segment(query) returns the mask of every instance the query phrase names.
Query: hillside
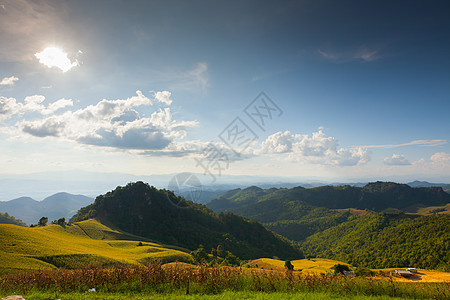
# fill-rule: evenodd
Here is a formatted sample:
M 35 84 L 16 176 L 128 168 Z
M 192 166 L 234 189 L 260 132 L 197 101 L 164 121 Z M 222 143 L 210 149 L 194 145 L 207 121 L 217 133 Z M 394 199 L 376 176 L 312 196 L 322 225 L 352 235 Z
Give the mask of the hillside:
M 17 219 L 13 216 L 11 216 L 7 213 L 0 213 L 0 224 L 10 224 L 22 226 L 27 226 L 26 224 L 19 219 Z
M 269 231 L 256 221 L 250 221 L 231 213 L 224 213 L 217 215 L 203 205 L 197 204 L 176 196 L 171 191 L 159 190 L 142 182 L 135 182 L 123 187 L 119 187 L 112 191 L 97 197 L 94 203 L 81 209 L 72 219 L 72 221 L 79 221 L 91 218 L 95 218 L 106 224 L 111 224 L 120 229 L 144 237 L 193 250 L 202 245 L 207 249 L 216 248 L 220 243 L 227 250 L 244 259 L 251 259 L 261 257 L 301 258 L 303 254 L 286 240 Z
M 302 243 L 302 247 L 307 254 L 320 257 L 340 260 L 356 266 L 364 266 L 372 268 L 403 267 L 413 266 L 417 268 L 431 269 L 450 270 L 450 215 L 417 216 L 400 213 L 392 214 L 376 213 L 344 223 L 309 237 Z
M 68 219 L 74 215 L 80 208 L 93 202 L 94 199 L 81 195 L 74 195 L 67 193 L 57 193 L 41 201 L 37 201 L 28 197 L 23 197 L 8 201 L 0 201 L 0 212 L 8 213 L 9 215 L 13 215 L 29 225 L 32 224 L 37 223 L 40 218 L 44 216 L 48 217 L 50 221 L 56 220 L 62 217 Z
M 329 272 L 333 272 L 333 266 L 337 264 L 343 264 L 352 267 L 352 266 L 342 262 L 334 260 L 318 258 L 312 259 L 303 259 L 290 261 L 294 267 L 294 271 L 300 272 L 307 274 L 319 274 Z M 271 270 L 285 270 L 285 261 L 275 259 L 265 258 L 260 258 L 247 263 L 247 265 L 258 268 L 266 269 Z
M 351 213 L 357 211 L 363 211 L 365 215 L 374 212 L 402 210 L 415 213 L 419 208 L 435 206 L 440 207 L 450 203 L 450 195 L 444 192 L 440 187 L 412 188 L 408 185 L 389 182 L 372 182 L 363 187 L 347 186 L 325 186 L 310 188 L 297 187 L 289 189 L 263 189 L 254 186 L 242 190 L 238 189 L 232 190 L 213 200 L 206 205 L 216 213 L 227 211 L 262 222 L 268 228 L 292 240 L 300 241 L 311 235 L 340 224 L 361 217 L 362 213 Z M 351 207 L 354 210 L 346 210 Z
M 292 219 L 292 213 L 286 210 L 289 209 L 303 210 L 301 206 L 308 208 L 308 206 L 321 207 L 332 209 L 354 208 L 363 210 L 368 209 L 379 212 L 390 208 L 403 209 L 412 205 L 432 206 L 445 205 L 450 202 L 450 195 L 444 192 L 441 187 L 413 188 L 405 184 L 400 184 L 389 182 L 372 182 L 361 188 L 352 186 L 324 186 L 313 188 L 307 188 L 297 187 L 289 189 L 263 189 L 256 187 L 232 190 L 213 200 L 206 205 L 215 212 L 230 211 L 263 222 L 270 222 L 287 219 Z M 266 209 L 270 207 L 276 210 Z
M 158 259 L 164 261 L 191 261 L 190 255 L 180 249 L 156 243 L 107 227 L 94 220 L 88 220 L 69 226 L 50 225 L 43 227 L 32 228 L 1 224 L 0 229 L 0 273 L 22 270 L 53 269 L 57 267 L 72 268 L 79 268 L 91 265 L 132 264 L 144 263 Z M 137 245 L 142 241 L 142 246 Z

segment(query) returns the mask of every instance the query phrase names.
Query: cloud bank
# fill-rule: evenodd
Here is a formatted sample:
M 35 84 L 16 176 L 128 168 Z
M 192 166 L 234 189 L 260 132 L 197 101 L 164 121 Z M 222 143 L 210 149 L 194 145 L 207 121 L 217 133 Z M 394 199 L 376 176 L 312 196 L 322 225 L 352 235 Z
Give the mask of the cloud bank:
M 389 165 L 395 165 L 400 166 L 407 165 L 411 165 L 410 161 L 403 155 L 401 154 L 393 154 L 392 157 L 388 157 L 384 158 L 384 164 Z
M 170 108 L 166 107 L 155 109 L 149 117 L 143 117 L 137 110 L 141 107 L 152 107 L 155 101 L 164 104 L 171 104 L 170 92 L 164 91 L 155 93 L 155 99 L 151 99 L 145 96 L 141 91 L 137 91 L 135 96 L 126 99 L 112 100 L 103 99 L 99 103 L 76 110 L 66 110 L 60 113 L 56 113 L 73 105 L 73 100 L 61 99 L 47 105 L 43 104 L 45 97 L 40 95 L 26 97 L 23 103 L 19 103 L 13 98 L 0 97 L 0 119 L 5 120 L 15 118 L 20 118 L 14 125 L 22 133 L 41 138 L 48 137 L 61 138 L 82 144 L 120 149 L 141 150 L 161 150 L 166 148 L 171 144 L 185 137 L 187 133 L 187 129 L 198 125 L 198 121 L 179 121 L 173 120 Z M 33 117 L 30 112 L 41 115 L 39 117 Z
M 370 153 L 365 147 L 345 148 L 339 148 L 339 144 L 336 138 L 327 136 L 321 129 L 311 135 L 299 134 L 293 134 L 289 131 L 281 132 L 281 131 L 271 135 L 261 144 L 261 148 L 257 153 L 264 154 L 277 154 L 288 153 L 290 161 L 303 162 L 317 164 L 348 166 L 367 163 L 370 159 Z

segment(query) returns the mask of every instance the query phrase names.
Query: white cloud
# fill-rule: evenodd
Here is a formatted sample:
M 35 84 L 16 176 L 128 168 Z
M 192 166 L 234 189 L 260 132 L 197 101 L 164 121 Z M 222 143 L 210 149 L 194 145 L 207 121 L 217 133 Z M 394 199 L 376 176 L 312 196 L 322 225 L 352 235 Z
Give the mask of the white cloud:
M 0 86 L 6 86 L 10 85 L 8 86 L 14 85 L 15 81 L 18 81 L 19 79 L 18 77 L 12 76 L 11 77 L 7 77 L 3 78 L 0 82 Z
M 292 145 L 295 140 L 302 137 L 301 135 L 292 135 L 289 131 L 281 132 L 281 131 L 276 133 L 269 136 L 266 140 L 262 142 L 261 146 L 260 153 L 286 153 L 292 151 Z
M 157 101 L 163 103 L 167 105 L 171 105 L 172 101 L 170 98 L 171 94 L 171 92 L 167 91 L 158 91 L 160 92 L 156 92 L 154 96 Z
M 438 152 L 431 156 L 430 159 L 433 163 L 438 164 L 442 164 L 442 165 L 446 164 L 450 164 L 450 153 L 440 152 Z
M 38 137 L 56 136 L 54 137 L 60 136 L 65 126 L 65 122 L 59 118 L 55 117 L 51 117 L 46 119 L 32 122 L 24 121 L 18 124 L 20 128 L 21 126 L 22 131 L 29 134 Z
M 411 165 L 410 161 L 403 155 L 401 154 L 393 154 L 392 157 L 388 157 L 384 158 L 384 164 L 389 165 Z
M 63 99 L 65 98 L 61 99 L 49 104 L 46 110 L 44 110 L 44 114 L 49 114 L 57 111 L 61 109 L 69 106 L 73 106 L 73 101 L 70 99 Z
M 153 112 L 150 117 L 142 117 L 137 109 L 141 106 L 153 106 L 153 101 L 144 95 L 138 90 L 135 96 L 126 99 L 110 100 L 104 99 L 97 103 L 75 111 L 66 110 L 60 113 L 55 112 L 73 105 L 72 100 L 61 99 L 50 104 L 46 107 L 42 103 L 46 100 L 44 96 L 37 95 L 26 97 L 23 104 L 15 102 L 15 99 L 4 99 L 10 101 L 0 107 L 10 115 L 23 113 L 27 111 L 39 112 L 46 117 L 30 120 L 25 117 L 16 123 L 16 127 L 26 134 L 41 138 L 46 137 L 54 137 L 73 141 L 83 144 L 121 149 L 148 150 L 160 151 L 165 149 L 170 153 L 168 146 L 185 137 L 189 128 L 198 126 L 198 121 L 179 121 L 173 120 L 170 108 L 160 109 Z M 171 93 L 161 93 L 165 100 L 169 99 Z
M 15 98 L 8 98 L 0 97 L 0 115 L 4 115 L 4 119 L 12 117 L 13 115 L 22 114 L 26 112 L 37 112 L 44 115 L 52 114 L 60 109 L 70 106 L 73 106 L 73 101 L 70 99 L 61 99 L 49 104 L 47 107 L 42 103 L 45 101 L 45 97 L 41 95 L 34 95 L 25 97 L 24 103 L 17 103 Z
M 72 62 L 68 57 L 68 54 L 62 50 L 56 47 L 48 47 L 41 51 L 42 52 L 35 53 L 35 57 L 38 58 L 40 63 L 50 68 L 56 67 L 57 68 L 64 72 L 68 71 L 74 67 L 79 65 L 77 60 Z
M 432 147 L 447 144 L 447 140 L 439 139 L 435 139 L 437 140 L 416 140 L 406 143 L 398 144 L 378 145 L 367 145 L 362 147 L 369 148 L 375 148 L 388 149 L 406 146 L 421 146 Z
M 21 103 L 17 103 L 16 99 L 12 98 L 7 98 L 0 96 L 0 121 L 8 119 L 17 114 L 21 111 L 23 105 Z
M 370 152 L 366 149 L 362 147 L 358 147 L 349 149 L 342 148 L 338 148 L 339 144 L 336 138 L 326 136 L 322 129 L 310 135 L 296 134 L 292 134 L 288 131 L 275 133 L 262 142 L 261 147 L 256 153 L 261 154 L 276 154 L 289 153 L 289 160 L 317 164 L 334 165 L 349 166 L 366 163 L 370 160 Z
M 34 95 L 32 96 L 27 96 L 26 98 L 25 96 L 23 109 L 25 110 L 32 111 L 40 111 L 45 109 L 44 105 L 42 105 L 42 103 L 45 99 L 45 97 L 41 95 Z

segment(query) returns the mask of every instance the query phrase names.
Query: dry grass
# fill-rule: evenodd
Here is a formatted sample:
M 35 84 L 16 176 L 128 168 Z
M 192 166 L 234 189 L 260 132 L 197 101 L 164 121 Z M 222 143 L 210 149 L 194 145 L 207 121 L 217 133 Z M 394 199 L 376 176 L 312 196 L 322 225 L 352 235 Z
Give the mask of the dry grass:
M 101 268 L 70 270 L 60 269 L 54 270 L 25 272 L 0 276 L 0 294 L 17 293 L 25 294 L 33 292 L 62 293 L 79 292 L 85 292 L 90 288 L 95 288 L 99 295 L 106 293 L 135 294 L 135 293 L 158 294 L 188 293 L 194 295 L 219 294 L 227 291 L 236 292 L 247 291 L 252 292 L 275 293 L 280 292 L 291 293 L 294 297 L 296 293 L 327 293 L 340 296 L 392 296 L 419 299 L 450 299 L 450 283 L 424 283 L 416 284 L 396 282 L 389 278 L 381 280 L 375 280 L 368 278 L 350 278 L 342 276 L 334 276 L 330 274 L 319 275 L 303 274 L 299 272 L 280 271 L 243 268 L 194 266 L 186 264 L 169 264 L 163 267 L 159 262 L 145 266 Z
M 327 259 L 316 258 L 312 259 L 305 259 L 290 261 L 294 266 L 294 271 L 298 272 L 300 271 L 305 274 L 318 274 L 330 272 L 332 271 L 332 267 L 336 264 L 343 264 L 351 266 L 345 263 L 333 260 Z M 261 268 L 268 270 L 285 270 L 284 263 L 285 265 L 285 261 L 275 259 L 265 258 L 254 260 L 248 263 L 249 266 Z
M 436 283 L 443 282 L 450 283 L 450 272 L 443 272 L 439 271 L 429 270 L 418 269 L 416 274 L 408 278 L 394 276 L 392 279 L 397 282 L 411 282 Z M 395 270 L 401 268 L 388 268 L 386 269 L 373 269 L 376 273 L 380 272 L 388 273 Z
M 94 220 L 89 220 L 64 227 L 56 225 L 50 225 L 43 227 L 30 228 L 4 224 L 0 224 L 0 273 L 18 270 L 52 269 L 56 266 L 47 262 L 58 261 L 57 267 L 76 268 L 80 266 L 74 263 L 80 259 L 85 265 L 111 263 L 132 264 L 147 263 L 153 260 L 170 261 L 191 261 L 189 253 L 167 248 L 159 244 L 147 242 L 142 242 L 142 246 L 137 246 L 140 240 L 116 240 L 121 239 L 131 239 L 130 235 L 109 228 Z M 67 264 L 63 265 L 65 257 Z

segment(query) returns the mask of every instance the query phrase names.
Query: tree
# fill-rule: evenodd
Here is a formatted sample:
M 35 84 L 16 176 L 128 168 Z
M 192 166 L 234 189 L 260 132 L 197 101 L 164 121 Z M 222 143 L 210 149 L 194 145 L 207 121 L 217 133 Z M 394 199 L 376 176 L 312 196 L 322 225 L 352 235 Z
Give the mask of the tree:
M 207 260 L 208 259 L 208 255 L 205 250 L 203 246 L 204 245 L 199 245 L 199 248 L 195 250 L 190 253 L 191 254 L 193 258 L 196 263 L 201 263 Z
M 63 216 L 62 218 L 58 219 L 57 222 L 58 225 L 63 226 L 66 224 L 65 219 Z
M 292 271 L 294 270 L 294 266 L 292 264 L 290 260 L 286 260 L 285 263 L 285 267 L 288 271 Z
M 40 218 L 39 223 L 38 221 L 38 226 L 46 226 L 48 221 L 48 217 L 44 217 Z
M 344 272 L 349 272 L 350 270 L 351 269 L 347 266 L 349 265 L 337 264 L 333 266 L 334 273 L 337 274 L 344 274 Z
M 235 256 L 235 255 L 228 251 L 227 250 L 227 255 L 225 259 L 225 263 L 228 265 L 239 265 L 240 263 L 240 262 L 239 258 Z

